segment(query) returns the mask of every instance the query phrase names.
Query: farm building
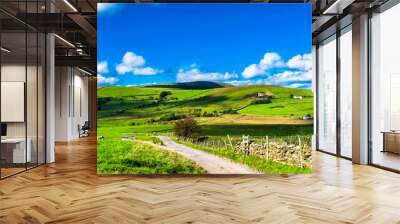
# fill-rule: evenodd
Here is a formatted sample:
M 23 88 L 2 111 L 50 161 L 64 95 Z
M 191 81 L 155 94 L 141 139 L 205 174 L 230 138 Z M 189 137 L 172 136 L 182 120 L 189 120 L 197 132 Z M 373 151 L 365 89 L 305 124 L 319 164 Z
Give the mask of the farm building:
M 273 97 L 273 94 L 272 93 L 262 92 L 258 92 L 251 94 L 246 97 L 255 98 L 257 98 L 264 99 Z
M 258 92 L 257 95 L 257 97 L 265 97 L 267 94 L 264 92 Z
M 297 95 L 293 95 L 292 98 L 295 99 L 303 99 L 303 96 Z

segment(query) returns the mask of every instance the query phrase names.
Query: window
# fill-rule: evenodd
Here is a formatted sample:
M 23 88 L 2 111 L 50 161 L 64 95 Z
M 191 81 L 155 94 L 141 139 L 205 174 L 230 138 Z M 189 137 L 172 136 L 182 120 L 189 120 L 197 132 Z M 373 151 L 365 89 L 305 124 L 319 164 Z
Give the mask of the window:
M 371 46 L 371 64 L 372 68 L 371 75 L 371 129 L 372 151 L 371 155 L 373 164 L 393 169 L 400 170 L 400 106 L 399 102 L 400 90 L 400 65 L 399 61 L 400 43 L 400 34 L 398 31 L 398 23 L 400 20 L 400 4 L 399 4 L 379 14 L 375 14 L 371 19 Z
M 352 158 L 352 37 L 351 26 L 350 26 L 341 31 L 340 42 L 340 94 L 340 149 L 341 155 L 348 158 Z
M 1 118 L 0 170 L 0 178 L 4 178 L 11 175 L 18 173 L 45 163 L 45 71 L 44 67 L 45 61 L 45 35 L 8 15 L 0 13 L 0 17 L 9 23 L 0 23 L 0 45 L 1 49 L 0 66 L 0 82 L 1 102 L 0 106 Z M 26 13 L 40 13 L 43 2 L 39 1 L 33 2 L 19 2 L 17 11 L 21 14 Z M 0 6 L 12 5 L 12 2 L 1 2 Z
M 334 35 L 319 45 L 318 52 L 318 149 L 331 153 L 336 153 L 336 74 L 336 36 Z

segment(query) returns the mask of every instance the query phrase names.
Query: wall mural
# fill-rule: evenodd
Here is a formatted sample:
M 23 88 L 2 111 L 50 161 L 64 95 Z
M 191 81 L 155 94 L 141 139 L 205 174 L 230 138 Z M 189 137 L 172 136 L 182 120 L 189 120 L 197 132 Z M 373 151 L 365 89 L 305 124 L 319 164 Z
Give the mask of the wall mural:
M 98 3 L 98 128 L 97 169 L 99 174 L 262 174 L 266 173 L 285 174 L 296 174 L 311 173 L 311 138 L 313 131 L 313 93 L 311 89 L 312 69 L 311 40 L 311 4 L 235 4 L 231 3 L 207 4 L 166 4 Z

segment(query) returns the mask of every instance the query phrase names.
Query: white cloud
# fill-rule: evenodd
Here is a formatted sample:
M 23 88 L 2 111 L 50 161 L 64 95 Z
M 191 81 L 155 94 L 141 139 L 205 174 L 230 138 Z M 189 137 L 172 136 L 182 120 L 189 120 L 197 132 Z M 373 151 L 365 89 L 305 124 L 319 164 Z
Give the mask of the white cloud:
M 242 76 L 245 78 L 252 78 L 260 75 L 264 75 L 266 73 L 265 70 L 261 69 L 258 65 L 254 64 L 251 65 L 245 68 L 243 72 L 242 71 Z
M 208 72 L 202 72 L 198 69 L 197 68 L 193 68 L 188 70 L 180 69 L 179 70 L 176 76 L 176 81 L 179 82 L 203 81 L 218 81 L 227 80 L 231 79 L 238 78 L 238 75 L 236 73 L 232 73 L 224 72 L 226 73 Z
M 130 72 L 132 72 L 136 67 L 143 66 L 145 63 L 145 61 L 143 57 L 135 54 L 136 53 L 130 52 L 126 52 L 123 57 L 122 59 L 122 63 L 118 64 L 116 67 L 117 72 L 120 74 L 124 74 Z
M 277 67 L 281 67 L 285 65 L 284 64 L 279 55 L 279 54 L 272 52 L 267 52 L 264 56 L 262 60 L 261 58 L 259 65 L 261 69 L 265 70 Z
M 252 64 L 248 66 L 244 69 L 242 73 L 242 77 L 246 79 L 251 79 L 253 80 L 242 80 L 232 81 L 231 83 L 235 85 L 264 84 L 278 85 L 289 86 L 295 88 L 309 88 L 312 77 L 312 54 L 300 54 L 292 57 L 286 62 L 283 61 L 279 54 L 272 52 L 267 52 L 261 60 L 260 60 L 258 64 Z M 253 78 L 259 76 L 267 77 L 266 78 L 255 80 Z M 279 73 L 272 73 L 278 69 Z
M 312 77 L 312 73 L 310 69 L 309 71 L 285 71 L 281 73 L 276 74 L 266 79 L 265 78 L 265 83 L 269 83 L 271 84 L 278 85 L 283 83 L 298 82 L 310 81 Z
M 311 70 L 312 68 L 312 54 L 304 54 L 302 55 L 297 55 L 293 57 L 287 62 L 287 66 L 290 68 L 295 69 L 307 70 Z
M 127 87 L 134 87 L 141 86 L 152 85 L 161 84 L 158 82 L 152 82 L 150 83 L 144 83 L 136 84 L 132 84 L 124 85 Z
M 105 77 L 100 74 L 97 74 L 97 80 L 98 84 L 114 84 L 119 81 L 118 78 L 114 77 Z
M 293 88 L 297 88 L 310 89 L 311 87 L 311 83 L 291 83 L 293 84 L 286 85 L 286 87 Z
M 252 78 L 258 76 L 267 74 L 267 70 L 269 69 L 283 67 L 285 66 L 285 64 L 282 60 L 279 54 L 278 54 L 274 52 L 266 52 L 263 57 L 258 64 L 252 64 L 247 67 L 243 70 L 242 75 L 245 78 Z
M 162 72 L 162 70 L 158 70 L 150 67 L 146 67 L 142 68 L 135 68 L 133 69 L 133 73 L 136 75 L 154 75 Z
M 122 59 L 122 62 L 116 66 L 116 70 L 118 74 L 123 75 L 127 73 L 131 73 L 135 75 L 155 75 L 163 72 L 162 70 L 151 68 L 153 67 L 141 67 L 144 66 L 146 62 L 142 55 L 141 56 L 129 51 L 125 53 Z
M 263 84 L 263 80 L 261 79 L 257 79 L 259 80 L 235 80 L 227 82 L 228 83 L 229 83 L 236 86 L 251 85 Z
M 107 61 L 102 61 L 98 63 L 97 64 L 97 72 L 102 74 L 107 73 L 109 72 L 108 68 L 108 64 Z

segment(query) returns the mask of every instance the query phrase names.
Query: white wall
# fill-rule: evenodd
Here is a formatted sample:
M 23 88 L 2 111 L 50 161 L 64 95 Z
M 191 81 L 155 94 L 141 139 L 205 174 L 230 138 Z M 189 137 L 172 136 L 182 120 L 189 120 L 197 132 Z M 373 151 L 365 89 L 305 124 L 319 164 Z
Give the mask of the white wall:
M 22 114 L 22 120 L 17 122 L 3 122 L 7 124 L 7 137 L 12 138 L 24 138 L 25 134 L 29 140 L 29 147 L 31 150 L 32 162 L 37 162 L 36 159 L 39 159 L 38 163 L 44 163 L 44 153 L 45 148 L 44 137 L 45 132 L 44 129 L 45 122 L 44 117 L 44 92 L 43 85 L 44 87 L 42 68 L 36 66 L 14 63 L 5 63 L 1 65 L 2 82 L 18 82 L 26 84 L 26 102 L 25 99 L 25 89 L 18 89 L 20 95 L 21 93 L 23 100 L 22 104 L 19 108 L 5 107 L 1 107 L 2 113 L 18 113 Z M 2 99 L 8 97 L 6 92 L 2 88 Z M 26 121 L 24 116 L 26 111 Z M 20 110 L 18 111 L 12 111 L 14 110 Z
M 56 67 L 56 76 L 55 107 L 55 141 L 67 141 L 79 138 L 78 125 L 83 125 L 88 119 L 88 78 L 81 72 L 78 69 L 70 67 Z
M 65 67 L 56 67 L 55 70 L 55 141 L 68 141 L 69 126 L 68 122 L 69 112 L 69 94 L 68 96 L 69 90 L 70 81 L 69 72 L 69 68 Z
M 32 78 L 31 74 L 35 74 L 34 77 L 36 77 L 36 66 L 29 66 L 25 67 L 25 64 L 21 65 L 17 64 L 3 64 L 1 68 L 1 82 L 22 82 L 26 83 L 26 71 L 29 73 L 28 78 L 27 99 L 27 111 L 28 129 L 28 133 L 31 128 L 36 131 L 36 124 L 37 116 L 36 112 L 37 102 L 36 84 L 37 80 Z M 25 122 L 7 122 L 8 126 L 7 128 L 8 136 L 13 137 L 25 137 Z M 7 110 L 9 108 L 0 108 L 3 110 Z M 40 107 L 41 105 L 37 105 Z M 24 110 L 24 108 L 21 109 Z M 29 132 L 28 135 L 29 138 Z
M 12 81 L 25 82 L 26 68 L 24 63 L 24 65 L 14 64 L 3 64 L 1 67 L 1 81 Z M 7 136 L 10 137 L 25 137 L 25 122 L 7 122 Z M 7 108 L 0 108 L 3 110 L 7 110 Z

